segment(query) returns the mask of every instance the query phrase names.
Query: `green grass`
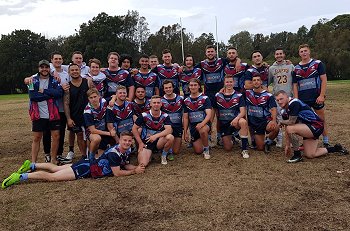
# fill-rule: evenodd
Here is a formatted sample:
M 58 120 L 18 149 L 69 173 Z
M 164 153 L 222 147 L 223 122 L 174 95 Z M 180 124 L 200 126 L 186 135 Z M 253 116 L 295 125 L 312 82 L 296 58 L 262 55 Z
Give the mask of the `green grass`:
M 0 95 L 0 100 L 21 100 L 28 99 L 28 94 L 11 94 L 7 95 Z
M 335 85 L 338 84 L 350 84 L 350 80 L 328 80 L 327 84 Z

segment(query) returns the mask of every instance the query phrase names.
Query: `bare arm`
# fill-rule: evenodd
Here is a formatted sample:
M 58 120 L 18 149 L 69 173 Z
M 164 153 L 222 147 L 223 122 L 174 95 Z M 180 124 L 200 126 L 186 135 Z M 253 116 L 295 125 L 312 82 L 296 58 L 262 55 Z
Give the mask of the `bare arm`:
M 316 100 L 317 103 L 320 104 L 324 103 L 325 99 L 327 84 L 327 78 L 326 74 L 324 74 L 320 76 L 321 82 L 321 90 L 320 95 Z
M 143 173 L 145 169 L 146 168 L 142 165 L 135 166 L 130 164 L 129 164 L 125 166 L 126 170 L 121 169 L 120 166 L 115 167 L 111 167 L 112 171 L 114 176 L 126 176 L 136 174 Z
M 88 128 L 91 133 L 91 134 L 95 134 L 107 136 L 111 136 L 111 132 L 107 131 L 104 131 L 96 129 L 97 128 L 93 125 L 89 126 Z
M 67 123 L 69 127 L 70 127 L 74 126 L 74 122 L 71 118 L 70 113 L 70 95 L 69 90 L 68 90 L 64 92 L 64 112 L 66 116 L 67 120 Z
M 130 102 L 134 99 L 135 87 L 136 86 L 130 86 L 128 90 L 128 101 L 130 101 Z
M 184 133 L 184 137 L 185 141 L 189 142 L 188 130 L 189 122 L 188 117 L 188 113 L 184 113 L 183 116 L 183 121 Z
M 294 98 L 298 98 L 298 84 L 297 83 L 293 83 L 293 92 Z
M 297 120 L 297 116 L 289 116 L 289 119 L 287 120 L 281 120 L 280 123 L 284 125 L 290 125 L 295 124 Z

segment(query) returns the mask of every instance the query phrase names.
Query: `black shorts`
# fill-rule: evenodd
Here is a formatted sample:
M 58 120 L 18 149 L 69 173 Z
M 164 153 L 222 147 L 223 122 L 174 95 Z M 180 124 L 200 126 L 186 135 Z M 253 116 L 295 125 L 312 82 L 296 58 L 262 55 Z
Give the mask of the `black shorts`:
M 51 121 L 48 119 L 44 119 L 40 118 L 39 120 L 32 121 L 32 131 L 35 132 L 43 132 L 48 130 L 60 130 L 60 120 L 57 120 Z
M 111 137 L 111 136 L 100 135 L 101 137 L 101 141 L 100 141 L 98 149 L 105 150 L 106 150 L 108 145 L 111 144 L 112 144 Z M 90 133 L 86 135 L 86 139 L 90 141 L 91 141 L 90 138 L 91 133 Z
M 84 132 L 84 127 L 82 126 L 78 126 L 76 125 L 72 127 L 68 127 L 69 132 L 70 131 L 74 131 L 72 132 L 76 133 Z
M 200 135 L 196 128 L 197 123 L 193 125 L 190 125 L 190 132 L 191 138 L 191 142 L 195 142 L 196 140 L 200 139 Z M 205 125 L 209 126 L 209 130 L 211 128 L 211 124 L 210 122 Z
M 267 126 L 270 121 L 265 121 L 263 122 L 262 122 L 258 124 L 249 124 L 250 128 L 253 133 L 253 134 L 258 135 L 265 135 L 266 133 L 266 128 Z
M 146 142 L 146 140 L 142 140 L 143 142 L 146 146 L 143 148 L 151 150 L 152 152 L 154 151 L 158 151 L 157 146 L 157 144 L 159 140 L 159 137 L 158 139 L 151 143 L 152 142 Z
M 309 128 L 314 136 L 314 139 L 318 139 L 319 137 L 320 136 L 321 136 L 324 130 L 324 126 L 323 126 L 319 128 L 317 128 L 313 126 L 310 124 L 306 124 Z
M 88 178 L 91 177 L 90 162 L 88 159 L 83 159 L 73 164 L 72 165 L 71 167 L 75 175 L 76 179 L 84 178 Z
M 221 124 L 220 122 L 220 127 L 219 132 L 223 138 L 223 136 L 226 136 L 231 135 L 235 132 L 238 131 L 236 128 L 231 125 L 229 124 L 231 123 Z
M 325 104 L 324 103 L 320 104 L 316 103 L 316 101 L 313 101 L 309 102 L 303 102 L 315 110 L 322 110 L 320 109 L 324 108 Z
M 176 138 L 182 138 L 183 132 L 183 128 L 181 127 L 172 127 L 173 130 L 172 135 Z
M 215 100 L 215 96 L 217 92 L 211 92 L 209 91 L 204 93 L 206 94 L 204 95 L 208 96 L 209 99 L 211 103 L 212 108 L 213 106 L 216 101 Z

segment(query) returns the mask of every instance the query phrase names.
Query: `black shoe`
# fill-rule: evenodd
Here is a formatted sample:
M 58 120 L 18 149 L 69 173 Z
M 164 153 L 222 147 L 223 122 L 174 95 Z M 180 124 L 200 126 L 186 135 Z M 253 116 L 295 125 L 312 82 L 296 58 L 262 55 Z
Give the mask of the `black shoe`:
M 342 146 L 341 144 L 335 144 L 334 147 L 336 152 L 338 152 L 342 155 L 346 155 L 349 154 L 349 151 Z
M 301 155 L 297 154 L 294 154 L 291 159 L 287 160 L 287 163 L 296 163 L 300 161 L 302 161 L 302 159 Z
M 51 155 L 46 153 L 45 156 L 45 161 L 46 163 L 50 163 L 51 161 Z
M 72 163 L 72 160 L 70 159 L 68 159 L 62 156 L 63 155 L 58 155 L 60 156 L 56 156 L 58 157 L 56 158 L 59 163 L 62 164 L 67 164 Z
M 325 148 L 331 147 L 331 146 L 328 142 L 324 142 L 323 145 L 324 149 Z

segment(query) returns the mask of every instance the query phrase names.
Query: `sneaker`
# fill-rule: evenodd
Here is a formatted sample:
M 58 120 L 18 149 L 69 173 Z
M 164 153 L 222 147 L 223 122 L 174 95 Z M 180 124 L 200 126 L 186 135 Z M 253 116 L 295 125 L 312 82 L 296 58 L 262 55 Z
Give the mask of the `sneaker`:
M 50 163 L 51 161 L 51 155 L 49 154 L 45 154 L 45 161 L 46 163 Z
M 70 160 L 74 159 L 75 155 L 75 153 L 71 151 L 69 151 L 66 157 L 66 159 L 70 159 Z
M 203 151 L 204 159 L 208 159 L 206 160 L 210 159 L 211 156 L 210 155 L 209 150 L 205 151 Z
M 281 148 L 283 147 L 282 140 L 277 140 L 276 145 L 276 147 Z
M 58 155 L 60 156 L 56 156 L 58 157 L 56 158 L 59 163 L 62 164 L 67 164 L 72 163 L 72 159 L 70 159 L 66 158 L 61 155 Z
M 242 154 L 241 152 L 243 158 L 245 159 L 249 158 L 248 150 L 242 150 Z
M 345 155 L 349 154 L 349 151 L 346 149 L 340 144 L 335 144 L 334 147 L 338 153 L 339 152 L 341 155 Z
M 14 173 L 13 173 L 2 182 L 2 188 L 5 189 L 10 186 L 19 182 L 20 182 L 20 174 L 16 172 Z
M 27 171 L 31 170 L 30 168 L 31 162 L 29 160 L 25 160 L 21 167 L 17 170 L 17 173 L 21 174 L 24 173 L 29 172 Z
M 174 155 L 175 154 L 172 153 L 168 154 L 167 158 L 169 161 L 173 161 L 174 159 Z
M 324 142 L 323 145 L 324 149 L 325 148 L 331 147 L 331 146 L 328 142 Z
M 161 156 L 161 164 L 163 165 L 167 165 L 167 157 L 165 156 Z
M 302 161 L 302 159 L 301 155 L 293 155 L 292 158 L 287 161 L 287 163 L 296 163 L 300 161 Z

